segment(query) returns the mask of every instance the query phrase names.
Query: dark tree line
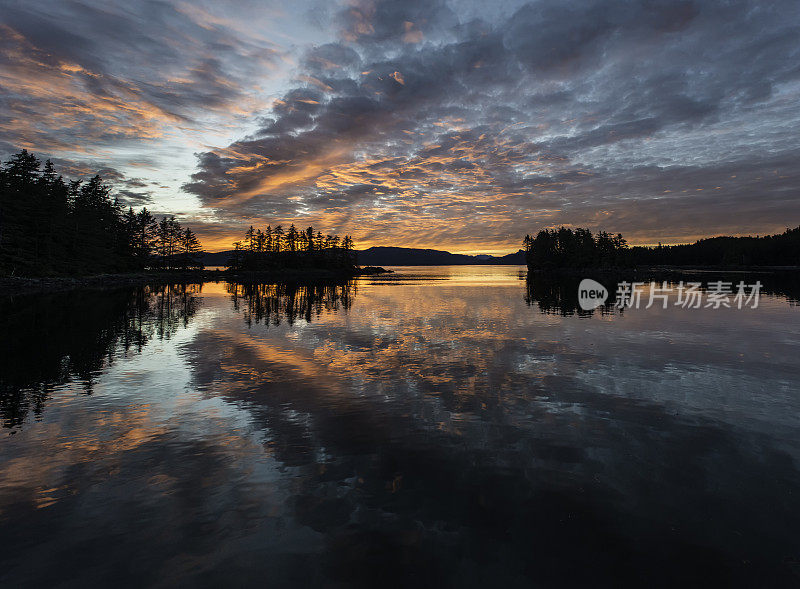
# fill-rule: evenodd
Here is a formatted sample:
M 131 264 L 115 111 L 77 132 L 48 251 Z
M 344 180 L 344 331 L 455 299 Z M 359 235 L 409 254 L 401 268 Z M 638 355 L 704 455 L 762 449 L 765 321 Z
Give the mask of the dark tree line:
M 200 245 L 195 234 L 172 217 L 158 221 L 144 208 L 138 212 L 124 207 L 111 196 L 112 188 L 97 175 L 87 181 L 67 180 L 58 174 L 49 160 L 43 164 L 35 155 L 22 150 L 0 166 L 0 275 L 75 275 L 110 272 L 128 272 L 153 267 L 173 269 L 198 266 L 197 257 L 200 251 Z
M 534 238 L 527 234 L 523 241 L 527 264 L 531 269 L 592 268 L 607 268 L 625 266 L 628 262 L 628 246 L 621 234 L 612 235 L 602 231 L 595 236 L 590 230 L 582 228 L 574 229 L 561 227 L 557 229 L 542 229 Z
M 630 253 L 633 265 L 716 266 L 728 267 L 745 266 L 800 266 L 800 227 L 792 229 L 788 229 L 781 234 L 751 237 L 717 237 L 702 239 L 692 244 L 649 247 L 632 247 Z
M 639 246 L 629 247 L 621 234 L 612 235 L 602 231 L 594 235 L 587 229 L 581 228 L 573 229 L 562 227 L 556 229 L 542 229 L 534 238 L 527 234 L 523 241 L 528 267 L 534 270 L 548 270 L 594 268 L 598 269 L 627 268 L 643 266 L 725 267 L 760 266 L 800 266 L 800 228 L 788 229 L 782 234 L 759 237 L 718 237 L 702 239 L 692 244 L 649 247 Z
M 250 227 L 245 234 L 244 240 L 235 242 L 233 255 L 228 265 L 235 270 L 265 270 L 283 268 L 333 268 L 346 269 L 353 268 L 357 262 L 352 239 L 348 235 L 342 239 L 334 235 L 324 235 L 320 232 L 315 233 L 312 226 L 298 232 L 293 223 L 286 231 L 280 224 L 274 228 L 268 226 L 264 231 Z

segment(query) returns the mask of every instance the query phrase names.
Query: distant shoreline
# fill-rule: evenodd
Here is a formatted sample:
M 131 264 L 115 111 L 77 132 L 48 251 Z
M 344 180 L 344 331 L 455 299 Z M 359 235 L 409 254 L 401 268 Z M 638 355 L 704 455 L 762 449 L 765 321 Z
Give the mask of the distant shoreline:
M 165 271 L 107 274 L 73 277 L 56 276 L 42 277 L 0 277 L 0 296 L 8 296 L 87 289 L 91 290 L 120 288 L 146 284 L 158 284 L 227 281 L 254 282 L 319 282 L 354 279 L 363 276 L 387 274 L 394 272 L 382 267 L 366 266 L 352 272 L 321 269 L 291 269 L 272 271 L 191 270 L 183 271 Z M 632 268 L 589 268 L 577 269 L 527 270 L 530 276 L 576 277 L 597 276 L 657 277 L 662 278 L 709 274 L 761 274 L 800 273 L 800 266 L 755 266 L 743 267 L 651 266 Z M 443 267 L 451 264 L 408 265 L 408 266 Z M 488 265 L 476 264 L 480 266 L 500 266 L 496 264 Z M 507 264 L 511 266 L 523 266 L 519 264 Z
M 346 280 L 363 276 L 377 275 L 392 272 L 381 267 L 367 266 L 350 271 L 315 269 L 294 269 L 250 272 L 223 270 L 201 270 L 145 272 L 110 274 L 73 277 L 54 276 L 46 277 L 0 277 L 0 295 L 7 296 L 87 289 L 93 290 L 119 288 L 147 284 L 190 283 L 221 281 L 302 282 L 316 282 Z

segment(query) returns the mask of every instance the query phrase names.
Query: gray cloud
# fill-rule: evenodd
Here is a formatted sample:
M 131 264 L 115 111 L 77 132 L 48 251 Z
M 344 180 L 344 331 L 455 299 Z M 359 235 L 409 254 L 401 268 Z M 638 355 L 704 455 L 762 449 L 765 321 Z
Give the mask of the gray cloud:
M 55 3 L 45 8 L 25 2 L 9 0 L 0 14 L 0 68 L 5 82 L 0 93 L 0 129 L 11 145 L 24 146 L 48 152 L 132 143 L 159 137 L 164 127 L 196 124 L 210 112 L 238 108 L 248 96 L 250 77 L 277 64 L 282 55 L 276 46 L 241 35 L 224 22 L 204 22 L 202 8 L 186 4 L 152 1 L 123 4 L 84 2 Z
M 449 224 L 454 242 L 475 242 L 474 227 L 464 221 L 470 215 L 503 221 L 481 230 L 486 241 L 512 243 L 523 231 L 554 223 L 583 223 L 632 232 L 640 239 L 685 239 L 708 232 L 772 230 L 796 213 L 797 176 L 789 171 L 792 151 L 780 150 L 798 130 L 800 107 L 787 103 L 798 82 L 800 14 L 796 3 L 631 1 L 541 1 L 520 6 L 507 20 L 459 22 L 457 4 L 380 2 L 358 4 L 341 12 L 342 41 L 309 50 L 297 76 L 303 83 L 286 94 L 259 135 L 200 158 L 200 168 L 185 188 L 233 218 L 242 212 L 264 218 L 327 213 L 349 207 L 350 218 L 368 223 L 384 210 L 398 219 L 420 213 L 419 231 L 432 236 Z M 771 181 L 733 181 L 731 172 L 742 167 Z M 408 239 L 402 222 L 393 238 Z M 379 232 L 392 234 L 391 225 L 379 223 Z M 421 197 L 434 202 L 420 207 Z

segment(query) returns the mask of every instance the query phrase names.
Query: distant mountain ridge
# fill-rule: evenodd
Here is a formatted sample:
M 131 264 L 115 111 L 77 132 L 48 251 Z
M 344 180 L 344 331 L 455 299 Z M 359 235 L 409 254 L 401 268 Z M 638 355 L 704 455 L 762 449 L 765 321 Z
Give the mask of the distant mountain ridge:
M 372 247 L 365 250 L 357 250 L 359 266 L 402 266 L 468 265 L 472 264 L 489 265 L 525 265 L 525 254 L 523 250 L 502 256 L 453 254 L 449 252 L 440 250 L 397 247 Z M 233 253 L 233 250 L 221 252 L 205 252 L 199 258 L 205 266 L 225 266 Z
M 482 264 L 525 264 L 525 255 L 523 250 L 503 256 L 475 255 L 455 254 L 441 250 L 394 247 L 372 247 L 358 252 L 358 260 L 360 265 L 378 265 L 391 266 L 414 265 L 459 265 Z

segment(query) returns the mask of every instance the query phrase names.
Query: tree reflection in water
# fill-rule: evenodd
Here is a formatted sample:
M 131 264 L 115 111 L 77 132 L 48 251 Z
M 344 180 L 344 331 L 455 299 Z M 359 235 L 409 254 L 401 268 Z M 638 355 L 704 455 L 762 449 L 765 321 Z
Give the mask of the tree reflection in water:
M 800 276 L 797 272 L 748 274 L 735 272 L 725 273 L 705 273 L 701 272 L 687 273 L 673 272 L 652 272 L 617 274 L 612 273 L 596 274 L 588 273 L 584 276 L 579 274 L 529 273 L 526 280 L 525 302 L 529 306 L 536 304 L 542 313 L 569 316 L 590 317 L 597 313 L 604 316 L 617 313 L 622 314 L 626 310 L 617 308 L 617 287 L 623 281 L 630 284 L 639 283 L 646 293 L 649 283 L 654 282 L 660 286 L 665 280 L 671 288 L 675 289 L 679 282 L 701 282 L 704 291 L 709 282 L 723 281 L 730 282 L 734 294 L 740 280 L 748 285 L 761 282 L 760 295 L 772 295 L 783 298 L 792 306 L 796 306 L 800 296 Z M 606 287 L 608 298 L 604 304 L 593 310 L 585 310 L 580 307 L 578 297 L 579 284 L 583 278 L 591 278 Z M 647 305 L 648 300 L 647 296 L 642 296 L 641 305 Z M 670 296 L 674 304 L 677 290 L 673 290 Z
M 98 350 L 103 374 L 94 397 L 56 389 L 44 419 L 0 444 L 0 582 L 8 586 L 110 585 L 119 579 L 136 586 L 254 585 L 380 587 L 391 586 L 676 586 L 707 578 L 725 586 L 795 586 L 800 516 L 792 501 L 800 492 L 796 344 L 798 337 L 796 314 L 783 300 L 767 297 L 757 312 L 720 314 L 713 310 L 628 313 L 591 321 L 540 315 L 537 309 L 576 313 L 577 283 L 493 281 L 480 269 L 457 280 L 360 281 L 357 306 L 352 285 L 209 284 L 202 292 L 203 305 L 190 330 L 164 342 L 189 321 L 188 298 L 147 299 L 151 323 L 130 312 L 143 307 L 130 292 L 84 301 L 71 297 L 69 312 L 96 324 L 87 347 Z M 36 352 L 39 339 L 67 340 L 70 321 L 51 312 L 38 318 L 22 306 L 5 308 L 16 315 L 13 334 L 41 330 L 38 339 L 27 334 L 17 362 Z M 135 352 L 148 342 L 157 342 L 131 361 L 107 364 L 127 349 Z M 63 344 L 53 356 L 59 361 L 73 353 Z M 110 347 L 106 331 L 122 335 Z
M 620 311 L 615 307 L 616 297 L 616 283 L 609 279 L 595 279 L 606 287 L 609 297 L 605 304 L 593 310 L 585 310 L 580 308 L 578 301 L 578 289 L 581 277 L 573 276 L 534 274 L 530 273 L 527 278 L 526 283 L 525 302 L 529 307 L 536 303 L 541 313 L 565 316 L 577 315 L 583 317 L 589 317 L 597 313 L 605 315 Z
M 92 394 L 96 376 L 120 355 L 140 352 L 151 339 L 169 339 L 179 330 L 187 326 L 200 305 L 201 284 L 152 285 L 109 291 L 80 291 L 13 299 L 9 297 L 0 301 L 0 331 L 14 336 L 0 338 L 0 418 L 5 428 L 20 426 L 29 414 L 40 415 L 54 387 L 73 381 L 78 381 L 86 394 Z
M 324 312 L 336 312 L 340 309 L 348 310 L 356 293 L 356 287 L 353 281 L 325 283 L 303 285 L 294 283 L 272 284 L 230 282 L 226 288 L 231 297 L 235 311 L 243 311 L 246 323 L 250 326 L 261 323 L 278 325 L 282 320 L 286 320 L 291 326 L 298 318 L 310 322 Z

